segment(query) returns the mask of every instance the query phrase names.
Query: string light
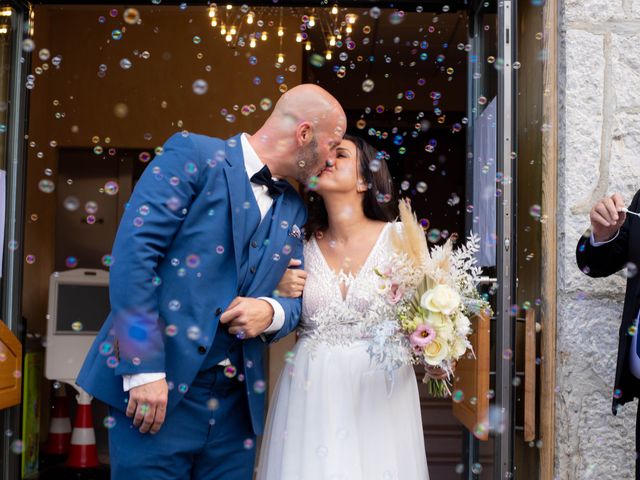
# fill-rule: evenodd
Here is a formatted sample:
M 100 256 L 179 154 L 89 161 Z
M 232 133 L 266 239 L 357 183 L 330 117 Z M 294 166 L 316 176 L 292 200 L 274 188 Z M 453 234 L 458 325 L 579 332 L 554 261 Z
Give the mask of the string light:
M 334 4 L 331 10 L 331 14 L 336 15 L 338 14 L 338 9 L 337 4 Z
M 250 45 L 249 43 L 250 48 L 255 48 L 256 46 L 256 41 L 254 37 L 252 37 L 250 41 Z
M 312 46 L 310 41 L 307 41 L 305 45 L 305 49 L 306 51 L 310 51 Z
M 316 23 L 315 20 L 315 18 L 312 14 L 309 18 L 308 23 L 308 27 L 310 28 L 314 27 Z
M 325 54 L 326 61 L 327 60 L 331 60 L 332 58 L 332 52 L 331 50 L 327 50 Z
M 249 12 L 246 20 L 248 25 L 249 24 L 253 24 L 254 20 L 254 16 L 255 16 L 254 12 Z
M 281 53 L 279 53 L 277 57 L 277 62 L 281 64 L 284 63 L 284 55 Z
M 261 39 L 262 41 L 266 41 L 268 38 L 267 32 L 265 31 L 263 31 L 261 35 Z
M 278 29 L 277 33 L 278 37 L 282 37 L 284 35 L 284 31 L 283 27 L 278 27 Z
M 297 43 L 301 43 L 303 39 L 302 36 L 302 34 L 298 32 L 296 35 L 295 40 Z
M 222 24 L 220 32 L 222 36 L 225 36 L 227 32 L 226 27 L 224 24 Z
M 329 39 L 329 45 L 331 46 L 335 46 L 336 44 L 336 38 L 335 36 L 331 36 Z

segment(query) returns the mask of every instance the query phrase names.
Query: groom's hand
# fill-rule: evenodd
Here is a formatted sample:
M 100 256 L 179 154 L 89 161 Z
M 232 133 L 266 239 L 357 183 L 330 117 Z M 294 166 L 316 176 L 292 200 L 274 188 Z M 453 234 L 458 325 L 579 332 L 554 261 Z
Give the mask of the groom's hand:
M 267 301 L 259 299 L 244 297 L 236 297 L 221 316 L 220 322 L 228 325 L 228 329 L 229 333 L 242 339 L 256 337 L 264 332 L 271 324 L 273 320 L 274 312 L 273 308 Z
M 146 433 L 150 431 L 153 434 L 157 433 L 165 420 L 166 409 L 168 397 L 168 385 L 166 379 L 162 379 L 132 388 L 129 392 L 129 400 L 126 412 L 127 417 L 134 417 L 133 424 L 139 428 L 140 433 Z

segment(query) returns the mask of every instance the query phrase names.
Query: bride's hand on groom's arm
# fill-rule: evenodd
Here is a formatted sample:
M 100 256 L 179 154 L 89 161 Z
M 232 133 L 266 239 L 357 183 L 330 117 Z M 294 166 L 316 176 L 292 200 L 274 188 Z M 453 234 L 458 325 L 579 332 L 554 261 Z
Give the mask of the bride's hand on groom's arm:
M 256 337 L 261 334 L 271 325 L 274 315 L 274 309 L 270 303 L 265 300 L 247 297 L 236 297 L 225 311 L 220 318 L 220 322 L 227 325 L 229 333 L 236 336 L 241 339 L 252 338 Z
M 307 276 L 307 272 L 296 267 L 300 266 L 302 262 L 300 260 L 291 258 L 288 267 L 276 289 L 280 297 L 297 298 L 302 295 Z

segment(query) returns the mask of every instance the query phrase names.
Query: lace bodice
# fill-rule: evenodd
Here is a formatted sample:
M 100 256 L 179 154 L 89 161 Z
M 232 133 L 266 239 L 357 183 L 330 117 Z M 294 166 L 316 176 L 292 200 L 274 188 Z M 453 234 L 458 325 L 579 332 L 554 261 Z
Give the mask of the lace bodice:
M 348 345 L 354 341 L 372 338 L 376 327 L 394 318 L 394 306 L 385 301 L 385 296 L 381 294 L 379 289 L 384 287 L 375 271 L 392 252 L 390 237 L 391 228 L 399 228 L 400 224 L 388 223 L 381 232 L 368 257 L 358 273 L 348 275 L 341 271 L 337 273 L 331 269 L 314 238 L 310 239 L 304 246 L 305 268 L 308 274 L 304 291 L 301 320 L 299 329 L 301 336 L 310 336 L 314 344 L 322 343 L 337 345 Z M 348 288 L 344 300 L 340 287 L 341 281 Z

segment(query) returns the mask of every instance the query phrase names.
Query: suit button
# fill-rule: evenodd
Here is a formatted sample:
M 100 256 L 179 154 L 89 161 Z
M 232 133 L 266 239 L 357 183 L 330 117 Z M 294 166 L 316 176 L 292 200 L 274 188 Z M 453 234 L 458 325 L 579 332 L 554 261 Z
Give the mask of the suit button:
M 221 308 L 218 307 L 215 311 L 215 315 L 218 316 L 222 313 L 222 312 Z
M 252 274 L 255 274 L 256 272 L 256 268 L 254 265 L 250 270 Z
M 251 244 L 251 245 L 253 248 L 257 248 L 258 244 L 256 241 L 253 241 Z
M 206 347 L 201 345 L 199 346 L 198 347 L 198 352 L 201 354 L 205 354 L 206 352 Z

